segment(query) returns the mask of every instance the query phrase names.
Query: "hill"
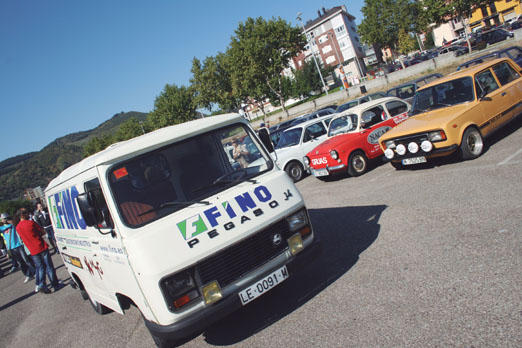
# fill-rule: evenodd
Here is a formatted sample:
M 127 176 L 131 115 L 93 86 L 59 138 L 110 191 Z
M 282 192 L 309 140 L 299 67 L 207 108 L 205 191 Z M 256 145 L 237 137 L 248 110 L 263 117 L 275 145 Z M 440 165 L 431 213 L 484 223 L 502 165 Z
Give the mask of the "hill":
M 56 139 L 41 150 L 37 152 L 33 152 L 13 157 L 0 162 L 0 201 L 14 199 L 21 197 L 24 193 L 24 189 L 40 186 L 44 189 L 50 181 L 66 168 L 80 161 L 83 157 L 83 146 L 88 143 L 90 139 L 112 133 L 116 132 L 120 125 L 122 123 L 133 117 L 143 122 L 148 114 L 139 112 L 122 112 L 115 115 L 95 128 L 90 130 L 73 133 Z

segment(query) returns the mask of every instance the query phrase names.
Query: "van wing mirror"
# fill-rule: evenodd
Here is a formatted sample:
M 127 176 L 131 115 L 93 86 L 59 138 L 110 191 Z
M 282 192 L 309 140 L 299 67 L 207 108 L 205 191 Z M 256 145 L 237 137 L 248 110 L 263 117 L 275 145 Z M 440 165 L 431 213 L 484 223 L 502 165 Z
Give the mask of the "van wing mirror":
M 257 132 L 260 139 L 263 144 L 268 151 L 270 153 L 274 152 L 274 147 L 271 140 L 269 132 L 267 128 L 261 127 L 263 128 L 259 128 Z
M 84 220 L 87 226 L 95 226 L 99 223 L 98 219 L 96 201 L 94 196 L 92 192 L 89 191 L 84 193 L 80 194 L 76 197 L 77 203 Z

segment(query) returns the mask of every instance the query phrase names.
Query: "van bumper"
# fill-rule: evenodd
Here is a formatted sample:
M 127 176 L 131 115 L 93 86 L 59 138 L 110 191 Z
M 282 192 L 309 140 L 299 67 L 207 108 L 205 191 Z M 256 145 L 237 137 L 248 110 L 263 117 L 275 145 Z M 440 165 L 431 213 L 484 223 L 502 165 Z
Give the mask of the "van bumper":
M 229 296 L 189 317 L 174 323 L 167 325 L 160 325 L 144 318 L 145 325 L 149 330 L 152 335 L 162 340 L 179 341 L 189 338 L 193 335 L 201 332 L 215 322 L 242 307 L 238 294 L 240 292 L 235 292 Z M 316 233 L 313 242 L 286 264 L 291 275 L 319 256 L 321 249 L 321 244 Z

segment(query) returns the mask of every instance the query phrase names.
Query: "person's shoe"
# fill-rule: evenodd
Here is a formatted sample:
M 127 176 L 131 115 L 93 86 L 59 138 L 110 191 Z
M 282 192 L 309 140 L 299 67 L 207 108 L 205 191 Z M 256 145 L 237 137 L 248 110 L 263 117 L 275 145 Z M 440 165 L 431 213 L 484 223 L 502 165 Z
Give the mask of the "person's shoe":
M 7 272 L 8 274 L 16 272 L 18 269 L 17 267 L 13 267 Z
M 46 287 L 41 287 L 38 291 L 38 292 L 46 294 L 50 294 L 52 292 Z
M 59 290 L 64 287 L 65 287 L 65 284 L 61 283 L 63 282 L 58 282 L 56 286 L 53 286 L 53 291 L 55 292 Z
M 26 283 L 33 279 L 35 277 L 33 276 L 26 276 L 24 282 L 25 283 Z

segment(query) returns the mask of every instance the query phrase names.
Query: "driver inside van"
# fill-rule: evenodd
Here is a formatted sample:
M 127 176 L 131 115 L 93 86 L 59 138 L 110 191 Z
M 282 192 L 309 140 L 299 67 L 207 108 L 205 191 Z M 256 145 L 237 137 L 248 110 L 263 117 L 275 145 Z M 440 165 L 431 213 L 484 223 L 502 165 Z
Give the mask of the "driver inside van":
M 244 144 L 240 144 L 238 139 L 234 138 L 232 141 L 233 151 L 233 159 L 234 159 L 240 164 L 242 168 L 246 168 L 248 166 L 248 162 L 247 157 L 250 153 L 249 152 Z

